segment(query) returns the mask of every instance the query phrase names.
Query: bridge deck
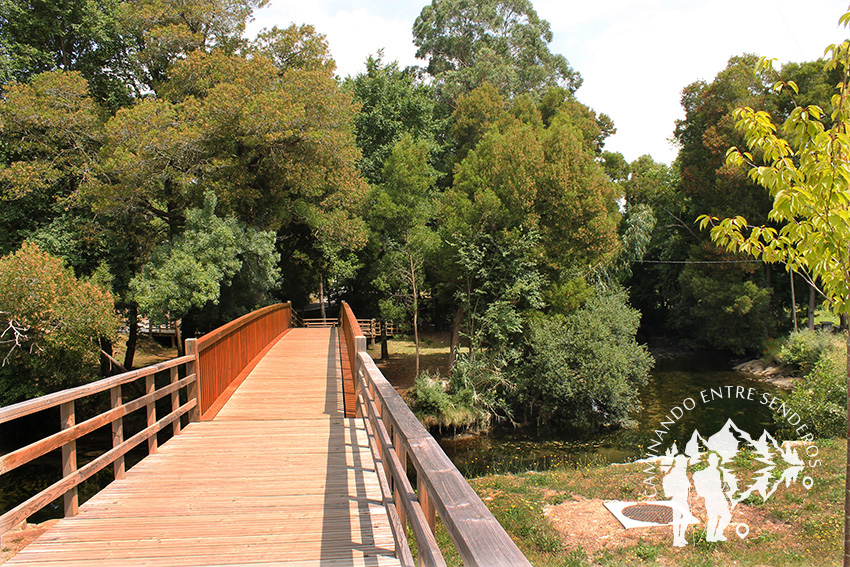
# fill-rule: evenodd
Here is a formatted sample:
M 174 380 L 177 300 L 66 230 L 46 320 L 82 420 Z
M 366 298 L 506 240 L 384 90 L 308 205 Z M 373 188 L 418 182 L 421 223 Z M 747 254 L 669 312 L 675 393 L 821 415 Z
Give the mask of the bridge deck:
M 64 519 L 13 558 L 6 565 L 85 566 L 99 567 L 116 566 L 284 565 L 288 566 L 399 565 L 393 554 L 393 541 L 362 419 L 343 418 L 339 352 L 335 329 L 293 329 L 263 358 L 212 421 L 194 423 L 127 472 L 126 479 L 114 482 L 82 506 L 78 516 Z

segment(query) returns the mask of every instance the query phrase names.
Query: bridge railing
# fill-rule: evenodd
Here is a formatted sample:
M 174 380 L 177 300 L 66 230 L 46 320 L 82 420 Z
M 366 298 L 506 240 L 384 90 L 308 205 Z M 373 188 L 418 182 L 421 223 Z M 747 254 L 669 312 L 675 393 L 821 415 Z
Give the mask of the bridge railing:
M 181 432 L 181 416 L 188 414 L 188 421 L 197 421 L 199 417 L 196 359 L 193 355 L 178 358 L 16 404 L 0 408 L 0 424 L 14 420 L 59 406 L 61 431 L 0 457 L 0 474 L 6 473 L 61 447 L 62 459 L 62 479 L 0 516 L 0 534 L 4 533 L 63 495 L 65 516 L 76 515 L 79 503 L 78 486 L 109 465 L 114 463 L 114 478 L 119 479 L 125 475 L 124 455 L 147 440 L 148 453 L 157 453 L 157 434 L 170 425 L 175 436 Z M 77 439 L 111 424 L 113 448 L 81 467 L 77 467 Z M 77 424 L 76 402 L 107 391 L 110 396 L 110 409 Z M 124 417 L 143 408 L 146 413 L 146 427 L 128 439 L 124 439 Z M 144 379 L 144 395 L 130 401 L 124 401 L 122 387 Z M 170 395 L 170 412 L 157 419 L 156 401 Z M 170 377 L 168 384 L 157 387 L 156 374 L 168 370 Z M 186 402 L 181 404 L 181 393 L 184 388 Z M 185 369 L 180 379 L 181 367 Z
M 198 356 L 198 378 L 202 419 L 211 419 L 224 403 L 243 377 L 253 368 L 252 362 L 284 332 L 294 326 L 298 319 L 291 307 L 291 303 L 287 302 L 262 308 L 239 318 L 197 339 L 186 339 L 186 354 Z
M 465 565 L 485 567 L 516 566 L 531 566 L 526 558 L 440 447 L 377 367 L 366 350 L 366 340 L 349 306 L 344 302 L 339 318 L 349 355 L 348 363 L 355 378 L 358 415 L 364 418 L 395 540 L 397 555 L 403 565 L 414 565 L 407 539 L 407 523 L 416 541 L 418 565 L 441 566 L 446 564 L 435 539 L 436 521 L 439 516 Z M 408 477 L 408 464 L 413 466 L 417 487 L 415 491 Z

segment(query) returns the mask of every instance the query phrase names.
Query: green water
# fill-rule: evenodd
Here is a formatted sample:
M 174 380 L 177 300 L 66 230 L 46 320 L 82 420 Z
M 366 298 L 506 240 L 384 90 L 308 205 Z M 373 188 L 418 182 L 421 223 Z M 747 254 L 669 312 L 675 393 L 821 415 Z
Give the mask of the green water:
M 665 447 L 675 439 L 687 440 L 696 428 L 705 437 L 718 431 L 731 418 L 738 427 L 758 437 L 764 429 L 774 434 L 775 426 L 769 407 L 760 403 L 762 394 L 766 392 L 769 397 L 783 395 L 781 390 L 747 375 L 729 370 L 731 366 L 728 358 L 713 352 L 700 352 L 678 358 L 658 361 L 647 383 L 640 391 L 642 410 L 631 416 L 634 427 L 595 435 L 541 436 L 535 430 L 500 428 L 485 436 L 464 436 L 440 439 L 440 444 L 462 473 L 468 477 L 497 473 L 542 470 L 557 466 L 626 462 L 647 456 L 646 447 L 652 441 L 653 433 L 677 406 L 683 408 L 681 416 L 663 437 Z M 692 410 L 685 409 L 682 402 L 689 398 L 695 402 Z M 752 400 L 736 398 L 736 394 L 748 395 L 753 387 Z M 703 402 L 699 393 L 705 390 L 708 403 Z M 715 390 L 715 399 L 711 399 L 711 388 Z M 722 391 L 723 398 L 716 397 L 717 391 Z

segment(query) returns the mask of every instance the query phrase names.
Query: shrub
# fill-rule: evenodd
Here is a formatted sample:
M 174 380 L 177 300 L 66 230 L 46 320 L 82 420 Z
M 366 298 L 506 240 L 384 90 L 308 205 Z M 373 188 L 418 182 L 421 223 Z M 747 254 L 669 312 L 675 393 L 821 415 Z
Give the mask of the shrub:
M 792 412 L 797 412 L 801 418 L 801 422 L 808 426 L 807 432 L 814 434 L 816 438 L 824 438 L 843 437 L 846 432 L 847 415 L 846 410 L 846 369 L 838 356 L 823 356 L 814 363 L 813 369 L 802 380 L 797 383 L 786 403 Z M 780 424 L 779 433 L 787 438 L 797 438 L 801 435 L 779 413 L 773 418 Z
M 532 319 L 528 335 L 529 356 L 520 374 L 519 402 L 533 410 L 539 422 L 558 428 L 591 428 L 623 424 L 630 412 L 638 407 L 637 388 L 644 383 L 654 362 L 647 350 L 634 339 L 641 314 L 627 304 L 625 293 L 620 290 L 612 292 L 600 292 L 579 309 L 568 315 L 540 316 Z
M 782 363 L 791 366 L 805 376 L 813 370 L 817 362 L 831 351 L 835 342 L 834 336 L 829 332 L 805 330 L 792 332 L 780 348 L 776 356 L 777 360 Z

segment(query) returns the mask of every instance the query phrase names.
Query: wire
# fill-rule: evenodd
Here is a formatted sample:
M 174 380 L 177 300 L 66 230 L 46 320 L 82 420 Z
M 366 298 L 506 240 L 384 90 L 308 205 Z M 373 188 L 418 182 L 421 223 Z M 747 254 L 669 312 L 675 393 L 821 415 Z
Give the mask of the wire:
M 671 261 L 649 260 L 643 260 L 639 263 L 656 264 L 742 264 L 763 263 L 759 260 L 742 260 L 720 261 Z

